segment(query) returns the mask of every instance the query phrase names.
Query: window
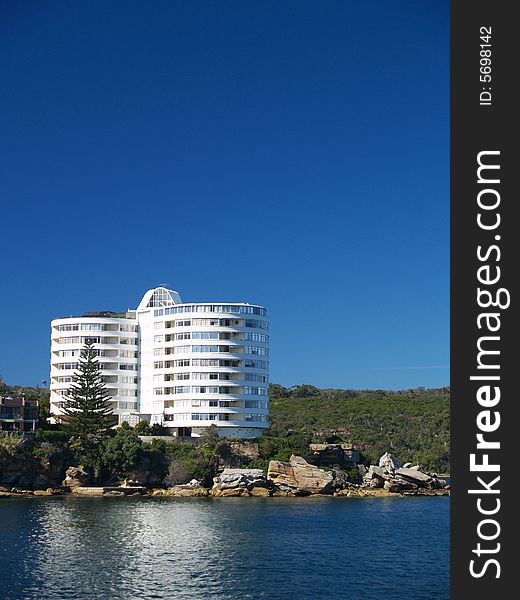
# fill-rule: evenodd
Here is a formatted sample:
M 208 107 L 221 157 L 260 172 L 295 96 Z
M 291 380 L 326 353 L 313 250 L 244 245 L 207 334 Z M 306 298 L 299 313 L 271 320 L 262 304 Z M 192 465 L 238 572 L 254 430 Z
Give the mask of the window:
M 78 337 L 63 337 L 58 340 L 58 343 L 63 344 L 77 344 L 80 342 L 80 338 Z
M 244 378 L 245 379 L 249 381 L 256 381 L 266 383 L 268 382 L 268 377 L 267 375 L 257 374 L 253 374 L 249 373 L 251 374 L 246 374 Z
M 190 393 L 190 387 L 188 386 L 175 386 L 174 391 L 175 394 L 179 394 Z
M 267 396 L 268 392 L 267 388 L 261 387 L 246 386 L 245 388 L 244 386 L 244 395 L 260 395 Z
M 251 328 L 255 328 L 267 330 L 269 329 L 269 323 L 265 321 L 261 321 L 253 319 L 245 319 L 245 327 Z
M 173 352 L 176 353 L 188 353 L 190 350 L 190 346 L 177 346 L 173 348 Z
M 120 396 L 132 397 L 136 397 L 137 395 L 137 390 L 133 389 L 119 389 L 118 394 Z
M 244 359 L 244 367 L 249 368 L 268 369 L 268 363 L 267 361 L 257 360 L 246 359 L 245 361 Z
M 163 340 L 163 336 L 161 335 L 155 335 L 154 338 L 154 343 L 161 343 Z
M 136 403 L 134 402 L 129 402 L 121 401 L 119 402 L 118 403 L 118 408 L 121 410 L 135 410 L 136 408 Z
M 163 393 L 163 388 L 159 387 L 155 387 L 157 388 L 153 388 L 153 394 L 156 395 L 162 395 Z
M 174 340 L 184 340 L 192 338 L 190 332 L 183 332 L 181 333 L 175 333 L 174 338 Z
M 219 373 L 211 372 L 195 372 L 191 374 L 191 378 L 195 380 L 219 379 Z
M 175 367 L 186 367 L 190 366 L 190 360 L 188 359 L 179 359 L 181 360 L 176 360 L 174 361 Z
M 156 356 L 161 356 L 163 353 L 163 349 L 161 348 L 154 348 L 153 355 Z
M 244 353 L 247 354 L 257 355 L 264 356 L 268 356 L 269 352 L 267 348 L 254 346 L 245 346 L 244 349 Z
M 220 366 L 219 362 L 222 362 L 217 359 L 192 359 L 192 364 L 193 366 L 206 367 L 212 366 L 216 367 Z
M 193 332 L 192 335 L 192 339 L 219 339 L 219 333 L 217 332 Z
M 239 365 L 239 361 L 237 360 L 220 360 L 218 366 L 225 367 L 238 367 Z
M 77 324 L 63 324 L 58 326 L 58 330 L 61 331 L 78 331 L 79 327 L 79 325 Z
M 156 369 L 160 369 L 164 368 L 164 362 L 162 361 L 155 361 L 153 364 L 153 368 Z
M 121 369 L 119 370 L 130 370 L 132 371 L 137 370 L 137 366 L 132 364 L 120 364 L 119 368 Z
M 176 321 L 175 322 L 175 326 L 178 327 L 187 327 L 191 325 L 191 320 L 178 320 Z
M 190 378 L 190 373 L 188 372 L 184 372 L 186 373 L 176 373 L 175 376 L 175 380 L 189 380 Z
M 269 341 L 269 336 L 265 334 L 253 332 L 245 332 L 244 335 L 243 339 L 247 341 L 259 342 L 266 343 Z
M 225 421 L 229 420 L 229 413 L 192 413 L 191 416 L 192 420 L 203 421 L 212 421 L 225 420 Z
M 105 327 L 101 324 L 97 323 L 82 323 L 80 328 L 84 331 L 103 331 Z
M 192 352 L 219 352 L 219 346 L 207 345 L 195 345 L 191 347 Z

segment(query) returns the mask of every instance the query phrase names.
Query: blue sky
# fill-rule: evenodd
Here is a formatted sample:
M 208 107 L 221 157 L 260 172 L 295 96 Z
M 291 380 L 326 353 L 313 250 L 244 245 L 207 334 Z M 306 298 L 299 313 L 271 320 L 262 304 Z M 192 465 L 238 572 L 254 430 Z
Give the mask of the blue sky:
M 49 321 L 55 317 L 95 310 L 122 310 L 136 306 L 145 290 L 166 282 L 187 301 L 246 301 L 267 306 L 271 317 L 271 380 L 286 385 L 308 382 L 322 387 L 395 389 L 449 384 L 449 2 L 427 1 L 328 2 L 95 1 L 1 3 L 0 12 L 1 224 L 0 373 L 9 384 L 35 385 L 49 377 Z

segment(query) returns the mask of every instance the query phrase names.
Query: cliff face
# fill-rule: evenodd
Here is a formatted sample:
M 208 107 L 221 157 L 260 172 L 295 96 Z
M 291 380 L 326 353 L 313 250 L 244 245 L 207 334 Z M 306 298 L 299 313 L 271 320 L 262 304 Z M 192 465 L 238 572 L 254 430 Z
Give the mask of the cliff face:
M 68 465 L 66 460 L 41 461 L 35 458 L 30 457 L 18 458 L 16 457 L 4 463 L 0 470 L 0 486 L 15 487 L 38 490 L 53 487 L 60 486 L 65 474 Z

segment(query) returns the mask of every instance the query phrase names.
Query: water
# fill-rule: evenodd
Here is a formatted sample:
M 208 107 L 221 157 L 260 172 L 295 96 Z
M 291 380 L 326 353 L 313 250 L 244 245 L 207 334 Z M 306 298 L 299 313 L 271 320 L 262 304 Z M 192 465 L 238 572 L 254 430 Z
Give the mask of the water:
M 343 498 L 89 498 L 48 498 L 4 499 L 0 501 L 0 598 L 7 600 L 42 599 L 163 599 L 226 600 L 266 599 L 273 600 L 328 599 L 440 600 L 449 598 L 449 499 L 445 497 L 352 499 Z

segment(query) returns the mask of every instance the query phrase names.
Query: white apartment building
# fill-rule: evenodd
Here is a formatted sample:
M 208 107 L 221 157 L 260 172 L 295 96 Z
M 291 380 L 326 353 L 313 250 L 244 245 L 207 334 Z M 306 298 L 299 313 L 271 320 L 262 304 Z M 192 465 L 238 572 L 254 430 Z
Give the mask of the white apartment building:
M 171 428 L 174 436 L 199 436 L 206 426 L 216 425 L 221 435 L 240 438 L 256 437 L 268 426 L 269 416 L 268 382 L 269 360 L 269 322 L 264 307 L 243 303 L 182 303 L 179 293 L 159 286 L 146 292 L 137 308 L 126 313 L 95 313 L 51 321 L 51 412 L 59 416 L 67 387 L 77 366 L 77 358 L 86 337 L 94 339 L 107 388 L 120 422 L 126 420 L 133 424 L 140 418 Z

